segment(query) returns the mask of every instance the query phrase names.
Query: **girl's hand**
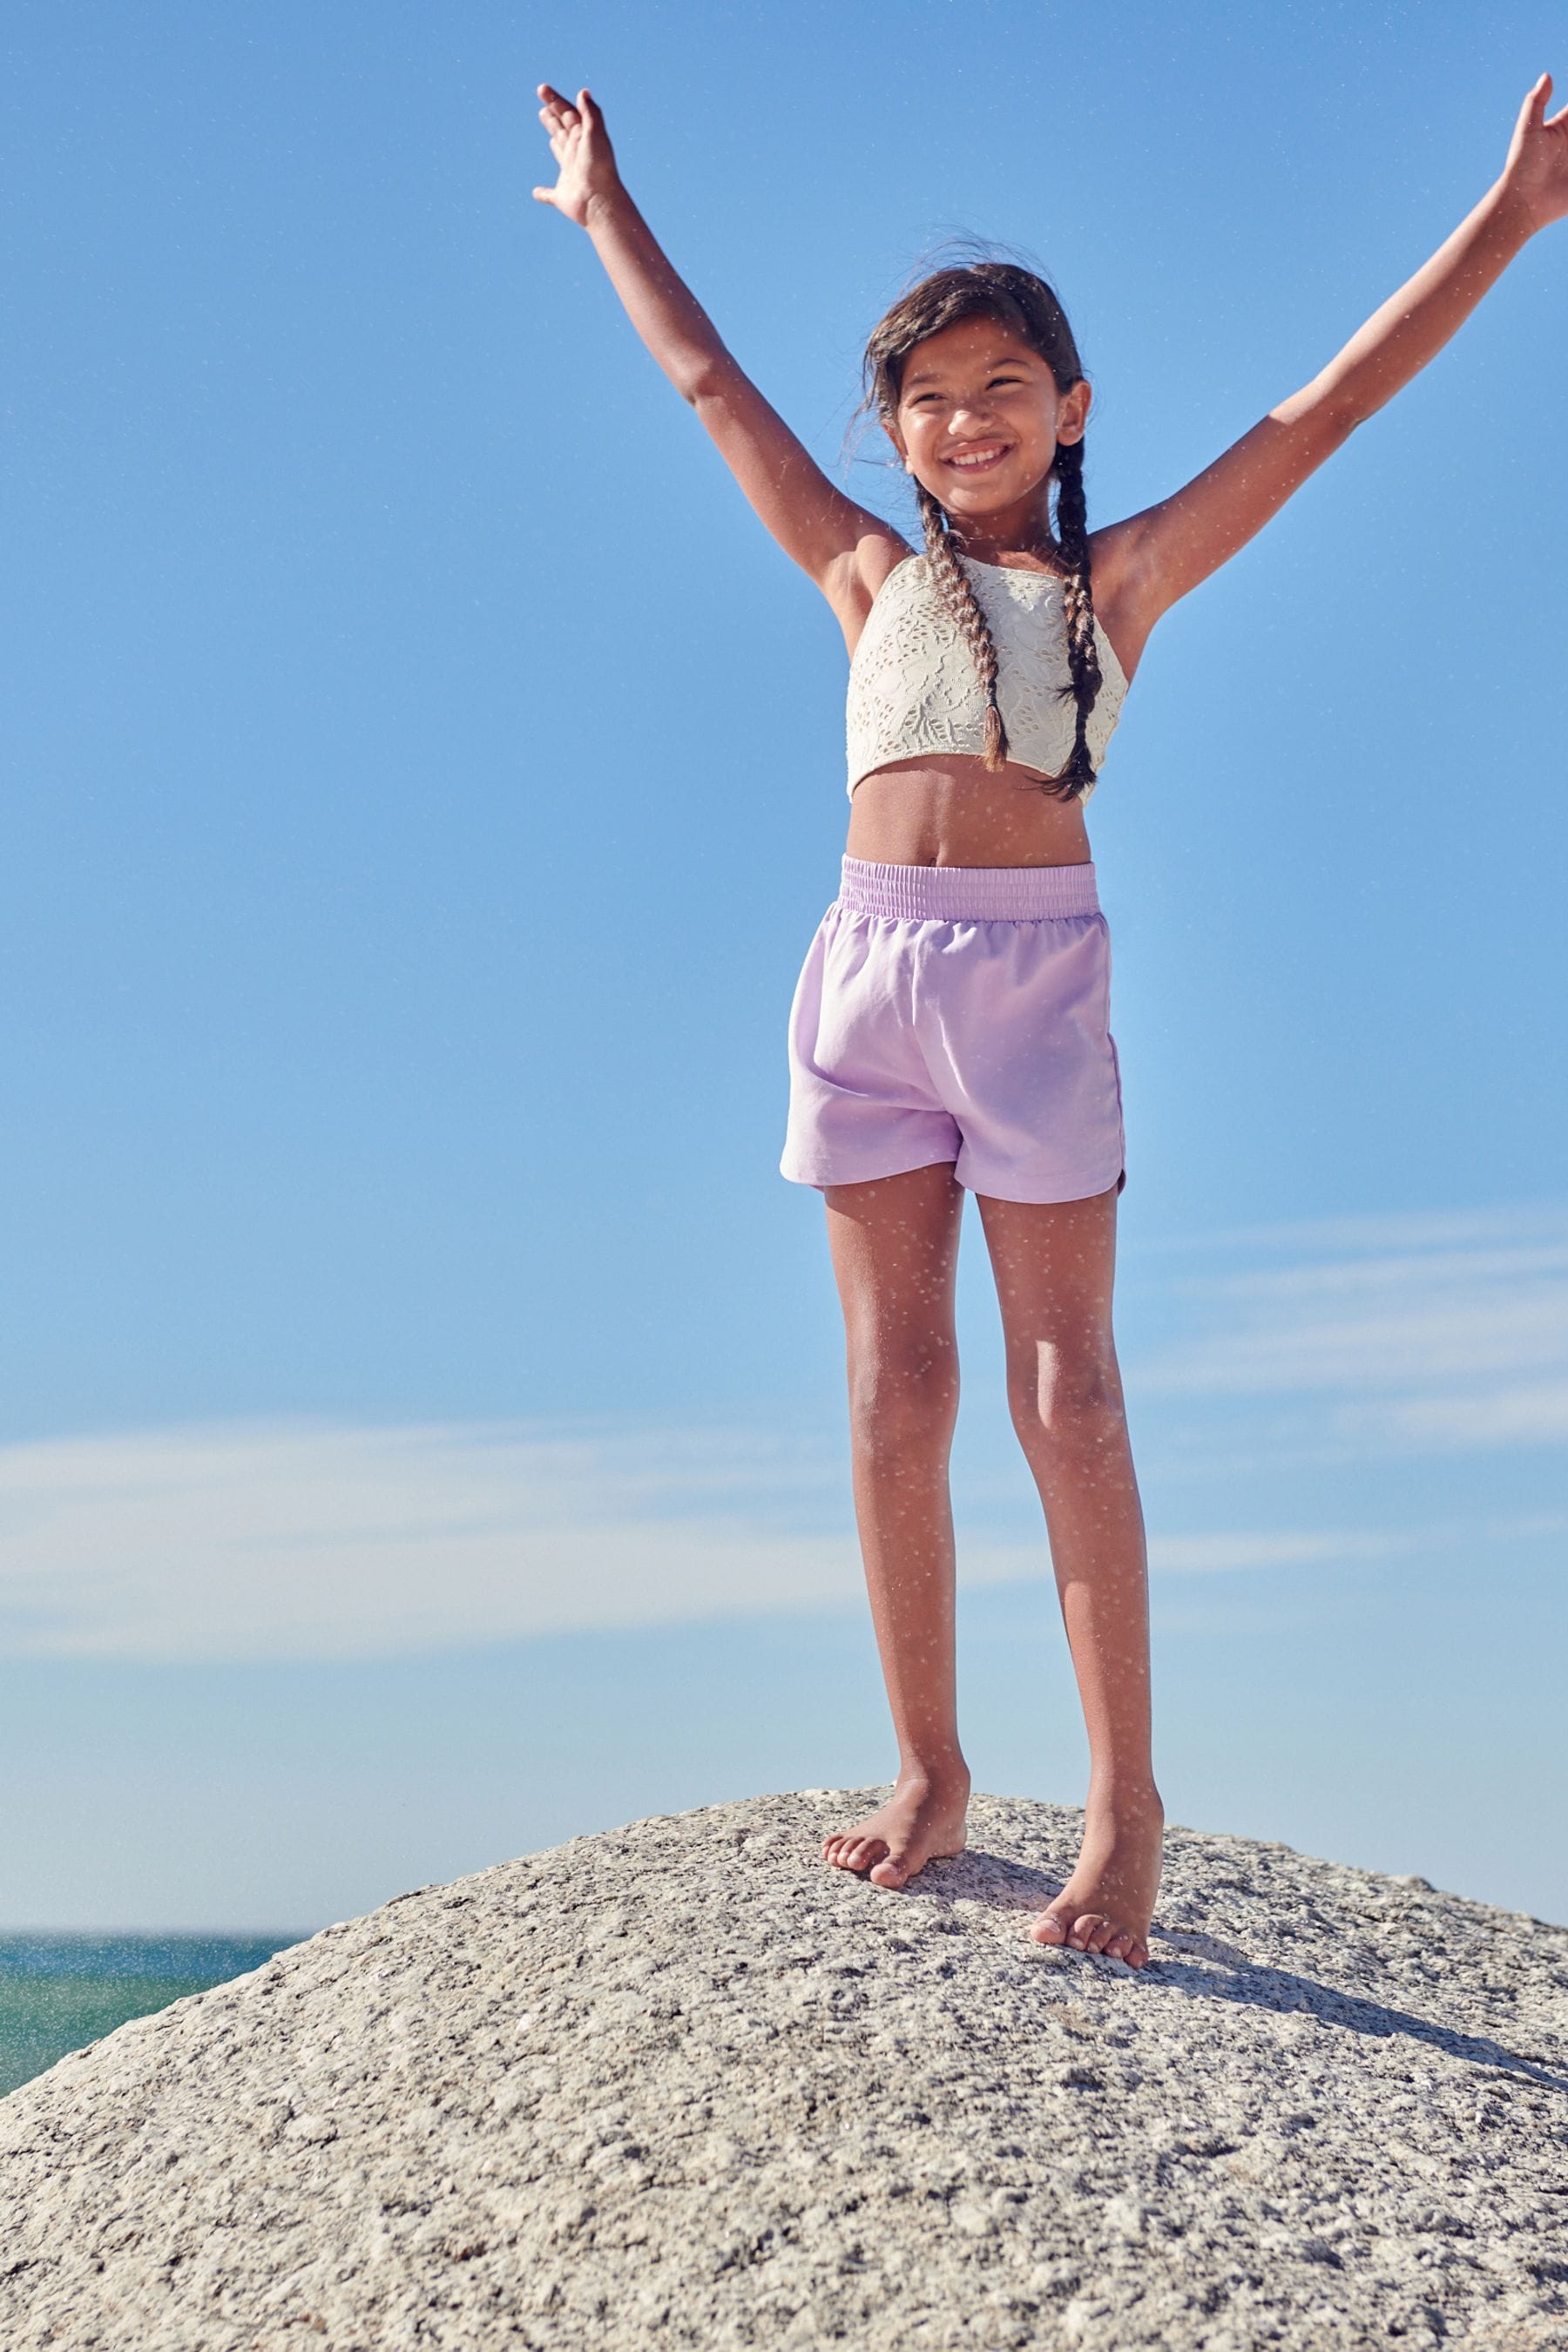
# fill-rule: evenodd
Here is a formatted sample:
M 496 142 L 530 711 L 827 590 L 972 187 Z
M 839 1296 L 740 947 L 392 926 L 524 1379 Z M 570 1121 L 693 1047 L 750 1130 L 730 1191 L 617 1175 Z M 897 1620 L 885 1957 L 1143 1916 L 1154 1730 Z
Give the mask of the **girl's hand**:
M 1568 107 L 1562 110 L 1550 121 L 1545 120 L 1545 108 L 1552 90 L 1552 75 L 1543 73 L 1524 100 L 1501 178 L 1534 230 L 1568 215 Z
M 560 173 L 554 188 L 536 186 L 532 191 L 533 199 L 552 205 L 578 226 L 586 227 L 591 206 L 620 189 L 618 173 L 601 111 L 586 89 L 579 92 L 575 106 L 548 84 L 538 86 L 541 119 Z

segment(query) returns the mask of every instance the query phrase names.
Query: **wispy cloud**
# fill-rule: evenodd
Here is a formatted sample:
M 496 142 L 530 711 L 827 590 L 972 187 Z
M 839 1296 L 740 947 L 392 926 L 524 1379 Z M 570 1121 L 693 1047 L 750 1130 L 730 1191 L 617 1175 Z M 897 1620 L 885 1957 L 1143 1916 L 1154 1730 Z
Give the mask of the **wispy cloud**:
M 288 1424 L 230 1424 L 47 1442 L 0 1449 L 0 1646 L 13 1654 L 196 1661 L 389 1656 L 542 1634 L 860 1604 L 860 1570 L 838 1465 L 807 1447 L 731 1432 L 622 1430 L 575 1434 L 502 1424 L 381 1428 Z M 1155 1573 L 1237 1571 L 1383 1557 L 1397 1545 L 1376 1534 L 1261 1531 L 1157 1537 L 1151 1549 Z M 961 1545 L 961 1580 L 975 1586 L 1048 1575 L 1044 1533 L 1030 1538 L 971 1538 Z
M 340 1657 L 394 1654 L 552 1633 L 852 1603 L 861 1589 L 846 1496 L 825 1511 L 836 1467 L 806 1448 L 729 1432 L 624 1430 L 577 1434 L 500 1424 L 385 1428 L 244 1423 L 64 1440 L 0 1449 L 0 1643 L 13 1654 L 175 1659 Z M 968 1576 L 988 1582 L 1044 1572 L 1044 1544 L 990 1542 L 968 1549 Z
M 1464 1219 L 1389 1219 L 1232 1236 L 1229 1248 L 1205 1244 L 1202 1272 L 1182 1265 L 1170 1276 L 1190 1332 L 1134 1367 L 1135 1386 L 1142 1395 L 1193 1401 L 1230 1397 L 1276 1401 L 1293 1409 L 1289 1424 L 1276 1422 L 1276 1439 L 1381 1452 L 1552 1444 L 1568 1440 L 1568 1214 L 1552 1208 Z
M 14 1654 L 199 1660 L 387 1656 L 546 1633 L 861 1604 L 844 1465 L 835 1446 L 762 1430 L 479 1423 L 392 1428 L 259 1422 L 62 1439 L 0 1448 L 0 1647 Z M 1167 1274 L 1186 1334 L 1131 1370 L 1132 1391 L 1173 1458 L 1215 1469 L 1217 1445 L 1250 1446 L 1251 1507 L 1230 1476 L 1215 1488 L 1215 1518 L 1260 1504 L 1256 1479 L 1292 1454 L 1380 1457 L 1562 1444 L 1568 1436 L 1568 1214 L 1539 1212 L 1531 1219 L 1384 1220 L 1189 1245 Z M 1152 1535 L 1155 1573 L 1187 1576 L 1387 1561 L 1423 1547 L 1503 1535 L 1503 1528 L 1303 1528 L 1281 1503 L 1281 1526 Z M 1048 1574 L 1043 1532 L 1010 1504 L 995 1525 L 961 1541 L 961 1578 L 974 1585 Z
M 1411 1549 L 1415 1538 L 1402 1533 L 1383 1534 L 1346 1530 L 1310 1532 L 1266 1531 L 1152 1537 L 1149 1547 L 1150 1569 L 1154 1573 L 1211 1573 L 1316 1565 L 1353 1560 L 1381 1560 Z
M 1413 1450 L 1554 1445 L 1568 1444 L 1568 1381 L 1543 1381 L 1485 1393 L 1403 1399 L 1386 1405 L 1371 1424 L 1391 1442 Z

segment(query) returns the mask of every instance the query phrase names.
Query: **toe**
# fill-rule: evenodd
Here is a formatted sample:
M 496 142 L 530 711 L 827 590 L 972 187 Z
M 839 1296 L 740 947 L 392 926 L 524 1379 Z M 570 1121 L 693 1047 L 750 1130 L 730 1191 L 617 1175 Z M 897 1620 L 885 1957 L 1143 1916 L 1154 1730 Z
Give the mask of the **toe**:
M 1106 1956 L 1123 1960 L 1128 1958 L 1131 1949 L 1135 1946 L 1136 1938 L 1128 1931 L 1118 1931 L 1110 1937 L 1102 1948 Z
M 1067 1939 L 1067 1923 L 1048 1909 L 1034 1921 L 1030 1930 L 1033 1939 L 1047 1945 L 1061 1946 Z
M 907 1855 L 889 1850 L 885 1856 L 871 1868 L 869 1875 L 874 1884 L 892 1889 L 901 1888 L 911 1873 Z
M 1079 1916 L 1073 1922 L 1068 1939 L 1073 1948 L 1085 1951 L 1100 1948 L 1093 1940 L 1098 1931 L 1109 1929 L 1110 1923 L 1100 1914 L 1085 1913 Z

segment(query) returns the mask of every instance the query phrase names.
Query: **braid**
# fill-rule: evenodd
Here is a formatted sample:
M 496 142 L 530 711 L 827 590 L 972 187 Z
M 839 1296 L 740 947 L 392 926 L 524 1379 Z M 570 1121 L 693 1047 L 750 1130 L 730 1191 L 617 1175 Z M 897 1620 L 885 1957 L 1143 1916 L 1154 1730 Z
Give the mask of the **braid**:
M 1103 679 L 1096 642 L 1083 478 L 1083 444 L 1058 444 L 1054 469 L 1058 479 L 1057 537 L 1067 569 L 1064 585 L 1064 604 L 1070 682 L 1060 691 L 1077 703 L 1073 751 L 1060 776 L 1051 781 L 1063 799 L 1081 799 L 1094 783 L 1094 770 L 1087 741 L 1087 725 Z
M 1008 743 L 997 700 L 998 660 L 989 626 L 970 581 L 958 559 L 950 533 L 945 510 L 933 494 L 916 482 L 928 559 L 935 583 L 973 657 L 985 703 L 984 728 L 984 764 L 988 771 L 999 771 L 1006 765 Z
M 874 410 L 903 454 L 897 424 L 906 362 L 919 344 L 967 319 L 986 317 L 1018 335 L 1046 362 L 1059 393 L 1087 381 L 1070 326 L 1052 287 L 1030 269 L 1001 258 L 967 258 L 936 269 L 908 289 L 873 330 L 865 352 L 863 414 Z M 1060 774 L 1040 779 L 1040 790 L 1065 802 L 1083 799 L 1095 782 L 1087 730 L 1103 682 L 1096 635 L 1083 480 L 1083 445 L 1058 444 L 1051 470 L 1057 480 L 1055 541 L 1062 567 L 1063 614 L 1069 678 L 1058 694 L 1075 705 L 1074 745 Z M 916 479 L 932 583 L 973 656 L 984 699 L 984 766 L 994 771 L 1007 763 L 1007 739 L 997 699 L 997 654 L 985 614 L 960 560 L 945 509 Z M 1038 520 L 1049 534 L 1048 477 L 1041 494 Z

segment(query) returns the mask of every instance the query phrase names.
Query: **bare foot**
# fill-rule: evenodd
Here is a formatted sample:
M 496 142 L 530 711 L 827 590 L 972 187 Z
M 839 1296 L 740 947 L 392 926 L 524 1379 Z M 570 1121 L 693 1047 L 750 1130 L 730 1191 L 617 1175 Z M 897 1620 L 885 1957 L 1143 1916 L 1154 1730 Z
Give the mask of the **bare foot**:
M 1151 1785 L 1142 1790 L 1121 1793 L 1114 1801 L 1097 1801 L 1091 1790 L 1083 1843 L 1074 1872 L 1063 1891 L 1033 1923 L 1029 1933 L 1039 1942 L 1121 1958 L 1135 1969 L 1147 1965 L 1150 1956 L 1146 1940 L 1161 1871 L 1163 1812 L 1157 1790 Z
M 888 1802 L 848 1831 L 833 1833 L 824 1842 L 823 1855 L 833 1866 L 868 1875 L 873 1883 L 889 1889 L 902 1888 L 931 1858 L 957 1855 L 964 1848 L 969 1779 L 966 1771 L 954 1778 L 900 1777 Z

